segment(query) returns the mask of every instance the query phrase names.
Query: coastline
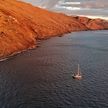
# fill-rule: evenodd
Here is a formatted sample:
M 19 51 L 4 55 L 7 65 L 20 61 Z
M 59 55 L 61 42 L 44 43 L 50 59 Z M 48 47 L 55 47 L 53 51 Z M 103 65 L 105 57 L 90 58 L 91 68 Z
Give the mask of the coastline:
M 75 31 L 67 33 L 65 33 L 61 35 L 57 35 L 52 37 L 51 35 L 51 37 L 47 37 L 42 39 L 39 39 L 37 40 L 37 44 L 32 48 L 25 49 L 17 52 L 15 52 L 7 56 L 0 58 L 0 62 L 2 62 L 6 60 L 10 59 L 15 56 L 24 52 L 28 51 L 29 50 L 33 50 L 39 47 L 41 47 L 41 45 L 39 44 L 41 44 L 43 40 L 47 40 L 52 38 L 55 37 L 61 37 L 61 38 L 65 35 L 76 32 L 78 33 L 79 32 L 83 32 L 96 31 L 103 31 L 103 30 L 88 30 L 84 31 Z M 106 31 L 105 29 L 104 32 L 105 31 Z
M 45 40 L 52 37 L 58 36 L 60 37 L 65 34 L 73 32 L 85 31 L 104 30 L 108 30 L 108 21 L 100 19 L 91 19 L 86 17 L 78 16 L 69 16 L 62 13 L 58 13 L 49 11 L 41 8 L 32 6 L 31 4 L 13 0 L 11 2 L 8 0 L 4 0 L 6 1 L 0 1 L 0 14 L 2 17 L 0 21 L 1 26 L 0 27 L 0 55 L 1 61 L 11 57 L 12 56 L 27 50 L 35 48 L 38 42 L 38 40 Z M 7 7 L 8 5 L 8 9 Z

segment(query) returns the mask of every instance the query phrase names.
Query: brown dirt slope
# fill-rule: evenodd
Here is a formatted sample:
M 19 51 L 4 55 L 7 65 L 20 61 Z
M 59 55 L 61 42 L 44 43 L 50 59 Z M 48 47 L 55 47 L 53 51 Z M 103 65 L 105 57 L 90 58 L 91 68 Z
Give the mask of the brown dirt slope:
M 89 30 L 97 30 L 96 26 L 99 29 L 108 29 L 108 23 L 104 21 L 103 20 L 99 22 L 99 20 L 94 21 L 96 20 L 87 19 L 90 21 L 85 22 L 79 17 L 66 16 L 66 15 L 60 13 L 56 13 L 45 10 L 31 5 L 26 3 L 14 0 L 0 0 L 0 58 L 4 58 L 5 57 L 16 53 L 26 49 L 33 48 L 35 47 L 36 41 L 38 39 L 44 39 L 53 36 L 63 35 L 62 34 L 74 31 Z M 104 26 L 105 24 L 105 28 Z

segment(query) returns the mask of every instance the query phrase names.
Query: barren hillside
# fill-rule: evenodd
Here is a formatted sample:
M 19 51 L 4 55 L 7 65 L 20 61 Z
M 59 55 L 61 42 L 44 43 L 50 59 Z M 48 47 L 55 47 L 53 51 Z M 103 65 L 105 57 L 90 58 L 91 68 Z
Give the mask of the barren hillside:
M 63 15 L 65 14 L 51 12 L 37 7 L 35 7 L 30 4 L 14 0 L 0 0 L 0 58 L 3 58 L 21 51 L 24 50 L 31 48 L 34 48 L 36 45 L 36 40 L 39 39 L 44 39 L 49 37 L 63 35 L 61 34 L 68 33 L 74 31 L 90 30 L 107 29 L 108 29 L 108 22 L 104 21 L 105 20 L 96 19 L 94 20 L 82 17 L 75 17 L 69 16 Z

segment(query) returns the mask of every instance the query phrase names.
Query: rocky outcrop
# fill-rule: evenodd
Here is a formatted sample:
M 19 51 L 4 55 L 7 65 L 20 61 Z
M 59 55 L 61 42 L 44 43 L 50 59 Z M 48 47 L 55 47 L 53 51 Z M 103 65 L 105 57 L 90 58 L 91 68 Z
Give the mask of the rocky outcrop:
M 36 7 L 26 3 L 14 0 L 0 0 L 0 58 L 3 58 L 14 54 L 27 49 L 34 48 L 38 39 L 45 39 L 54 36 L 59 36 L 65 34 L 63 33 L 68 33 L 73 31 L 92 30 L 104 29 L 108 29 L 108 22 L 100 19 L 91 19 L 83 17 L 74 17 L 65 15 L 61 13 L 56 13 Z
M 79 21 L 81 23 L 85 25 L 88 29 L 89 30 L 107 30 L 108 28 L 108 21 L 104 20 L 97 18 L 99 19 L 92 19 L 85 17 L 83 17 L 79 16 L 81 17 L 77 16 L 74 18 Z
M 107 30 L 108 28 L 108 22 L 104 20 L 100 19 L 92 19 L 92 21 L 91 19 L 87 25 L 86 25 L 89 29 L 94 30 Z

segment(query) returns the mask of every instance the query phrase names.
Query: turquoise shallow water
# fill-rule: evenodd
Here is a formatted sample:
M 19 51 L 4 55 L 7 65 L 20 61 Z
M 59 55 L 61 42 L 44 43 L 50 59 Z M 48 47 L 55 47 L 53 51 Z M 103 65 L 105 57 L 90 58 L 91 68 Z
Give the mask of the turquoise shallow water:
M 89 31 L 85 32 L 75 32 L 62 37 L 56 37 L 46 40 L 42 41 L 41 46 L 35 49 L 24 52 L 7 60 L 0 63 L 0 108 L 59 108 L 108 108 L 108 51 L 108 31 Z M 71 75 L 76 72 L 78 63 L 80 64 L 83 77 L 83 80 L 74 80 Z

